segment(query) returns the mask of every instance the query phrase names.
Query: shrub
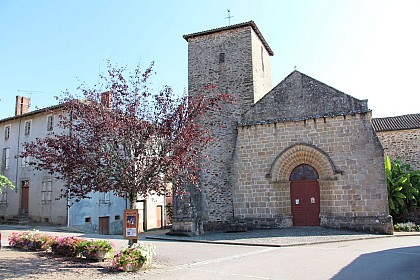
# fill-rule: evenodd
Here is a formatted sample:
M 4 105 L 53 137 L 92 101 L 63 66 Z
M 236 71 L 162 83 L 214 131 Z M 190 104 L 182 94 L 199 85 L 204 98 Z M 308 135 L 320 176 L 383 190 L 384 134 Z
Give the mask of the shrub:
M 394 225 L 394 230 L 397 231 L 402 231 L 409 232 L 420 231 L 420 225 L 415 225 L 417 224 L 410 222 L 406 222 L 408 223 L 398 223 Z
M 81 247 L 77 243 L 82 242 L 85 240 L 83 239 L 72 236 L 70 237 L 62 237 L 58 238 L 52 243 L 51 248 L 52 248 L 52 252 L 60 255 L 69 256 L 73 257 L 78 256 L 80 252 L 77 249 Z
M 387 181 L 388 199 L 390 213 L 393 217 L 395 222 L 401 215 L 405 214 L 414 208 L 419 204 L 420 196 L 420 171 L 412 169 L 409 164 L 402 164 L 400 157 L 391 163 L 389 156 L 385 156 L 385 169 Z

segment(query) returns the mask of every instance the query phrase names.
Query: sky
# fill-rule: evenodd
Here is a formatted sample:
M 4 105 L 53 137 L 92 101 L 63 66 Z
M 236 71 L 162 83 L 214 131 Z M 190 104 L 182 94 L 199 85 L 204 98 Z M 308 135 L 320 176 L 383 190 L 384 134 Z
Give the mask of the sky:
M 231 10 L 231 25 L 253 20 L 274 52 L 271 58 L 272 82 L 273 88 L 295 69 L 322 82 L 359 99 L 367 99 L 374 118 L 420 113 L 419 103 L 420 27 L 420 0 L 258 0 L 216 0 L 208 1 L 188 0 L 120 1 L 94 0 L 36 0 L 0 0 L 0 119 L 14 116 L 15 95 L 31 97 L 31 110 L 58 104 L 55 98 L 67 90 L 75 94 L 82 83 L 92 86 L 99 82 L 99 74 L 105 72 L 108 59 L 113 65 L 126 66 L 131 70 L 139 63 L 144 69 L 154 60 L 156 74 L 152 85 L 157 91 L 167 84 L 181 94 L 187 87 L 187 43 L 181 35 L 213 29 L 229 25 L 227 8 Z

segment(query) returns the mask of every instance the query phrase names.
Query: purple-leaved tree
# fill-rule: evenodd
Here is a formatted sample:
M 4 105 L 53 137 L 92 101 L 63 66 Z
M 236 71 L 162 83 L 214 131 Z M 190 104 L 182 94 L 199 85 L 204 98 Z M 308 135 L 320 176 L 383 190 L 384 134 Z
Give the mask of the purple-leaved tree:
M 153 73 L 153 64 L 143 72 L 138 65 L 132 74 L 124 67 L 117 68 L 108 63 L 108 74 L 100 76 L 102 83 L 91 88 L 83 85 L 79 88 L 82 93 L 82 97 L 76 97 L 66 92 L 60 101 L 63 109 L 58 126 L 63 129 L 63 133 L 50 134 L 47 137 L 23 144 L 26 151 L 20 156 L 33 158 L 30 163 L 36 170 L 47 170 L 58 179 L 64 181 L 69 188 L 62 193 L 77 199 L 89 197 L 89 193 L 97 191 L 104 192 L 111 191 L 120 196 L 129 198 L 130 208 L 135 208 L 138 195 L 146 195 L 150 193 L 165 194 L 168 182 L 172 183 L 174 193 L 180 195 L 185 192 L 183 186 L 198 184 L 200 165 L 200 152 L 211 140 L 210 127 L 201 127 L 198 121 L 206 111 L 220 109 L 224 103 L 233 101 L 228 94 L 205 94 L 210 88 L 213 93 L 214 88 L 210 86 L 205 87 L 193 97 L 188 97 L 186 93 L 178 98 L 168 86 L 157 92 L 153 92 L 149 87 L 149 80 Z

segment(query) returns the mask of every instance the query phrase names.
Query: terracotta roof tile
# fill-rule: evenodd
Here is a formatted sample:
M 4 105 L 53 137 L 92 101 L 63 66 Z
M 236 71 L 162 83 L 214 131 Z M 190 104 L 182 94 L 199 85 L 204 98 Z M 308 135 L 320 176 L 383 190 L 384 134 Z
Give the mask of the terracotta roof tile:
M 383 131 L 402 130 L 407 129 L 411 129 L 420 128 L 420 114 L 408 114 L 410 115 L 397 116 L 393 117 L 377 118 L 373 118 L 371 119 L 374 130 L 378 132 Z

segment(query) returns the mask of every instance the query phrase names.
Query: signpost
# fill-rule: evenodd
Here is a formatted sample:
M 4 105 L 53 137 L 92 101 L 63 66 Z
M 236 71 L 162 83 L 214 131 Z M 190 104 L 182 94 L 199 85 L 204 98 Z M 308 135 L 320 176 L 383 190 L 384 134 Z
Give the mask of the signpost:
M 124 238 L 133 240 L 134 243 L 137 242 L 138 236 L 139 219 L 138 210 L 136 209 L 125 209 L 124 212 Z

